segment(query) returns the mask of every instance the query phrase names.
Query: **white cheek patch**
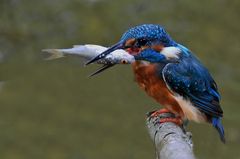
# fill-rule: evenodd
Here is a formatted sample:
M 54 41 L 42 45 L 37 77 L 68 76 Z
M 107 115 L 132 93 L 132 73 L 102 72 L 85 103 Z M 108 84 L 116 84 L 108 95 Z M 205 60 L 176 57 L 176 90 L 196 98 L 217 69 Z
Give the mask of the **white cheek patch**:
M 173 59 L 171 58 L 178 59 L 179 57 L 179 53 L 180 55 L 181 51 L 179 48 L 175 47 L 164 47 L 160 53 L 164 55 L 167 59 Z

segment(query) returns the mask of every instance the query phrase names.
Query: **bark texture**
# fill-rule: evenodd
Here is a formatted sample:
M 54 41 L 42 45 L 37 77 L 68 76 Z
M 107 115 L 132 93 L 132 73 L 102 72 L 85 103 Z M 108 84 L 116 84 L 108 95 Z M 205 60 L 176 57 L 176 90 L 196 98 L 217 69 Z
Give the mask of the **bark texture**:
M 171 117 L 174 115 L 169 113 L 164 113 L 166 114 L 160 114 L 162 115 L 152 117 L 151 115 L 148 115 L 147 121 L 147 125 L 149 133 L 154 143 L 155 148 L 156 152 L 156 158 L 159 159 L 195 159 L 193 152 L 193 149 L 192 136 L 190 132 L 186 132 L 183 127 L 181 127 L 175 124 L 170 122 L 162 123 L 159 122 L 161 118 Z

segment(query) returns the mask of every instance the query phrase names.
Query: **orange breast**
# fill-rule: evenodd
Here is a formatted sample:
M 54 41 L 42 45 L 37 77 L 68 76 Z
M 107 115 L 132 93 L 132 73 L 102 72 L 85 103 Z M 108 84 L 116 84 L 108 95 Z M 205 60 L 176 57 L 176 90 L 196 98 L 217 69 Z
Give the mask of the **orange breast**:
M 163 80 L 164 79 L 159 78 L 156 73 L 156 64 L 145 64 L 142 62 L 136 62 L 132 64 L 133 70 L 135 75 L 135 79 L 136 81 L 142 89 L 144 89 L 148 95 L 152 97 L 159 103 L 164 106 L 169 110 L 175 114 L 177 114 L 183 117 L 183 112 L 177 101 L 173 98 L 173 94 L 170 92 L 165 83 Z

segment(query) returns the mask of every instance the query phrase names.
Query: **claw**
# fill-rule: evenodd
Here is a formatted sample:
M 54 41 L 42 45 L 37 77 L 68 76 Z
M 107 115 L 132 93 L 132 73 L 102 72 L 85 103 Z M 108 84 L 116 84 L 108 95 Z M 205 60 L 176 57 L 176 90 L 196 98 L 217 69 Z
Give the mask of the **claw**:
M 159 117 L 159 121 L 160 123 L 171 122 L 176 124 L 177 125 L 182 126 L 183 124 L 183 122 L 181 118 L 180 117 L 176 117 L 172 112 L 165 108 L 161 109 L 158 109 L 160 110 L 154 111 L 149 113 L 149 117 L 151 118 L 155 117 Z

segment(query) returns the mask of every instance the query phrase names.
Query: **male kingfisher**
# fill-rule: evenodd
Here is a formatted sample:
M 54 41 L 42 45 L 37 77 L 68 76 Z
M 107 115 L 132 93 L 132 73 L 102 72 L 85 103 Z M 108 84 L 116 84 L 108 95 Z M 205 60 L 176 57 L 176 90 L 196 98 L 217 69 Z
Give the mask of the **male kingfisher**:
M 159 103 L 166 108 L 156 111 L 154 114 L 169 112 L 175 114 L 175 118 L 169 118 L 161 119 L 160 122 L 173 122 L 180 125 L 186 120 L 191 120 L 197 122 L 207 122 L 212 124 L 217 130 L 220 136 L 221 141 L 225 144 L 224 129 L 221 120 L 223 116 L 223 112 L 220 106 L 220 95 L 216 84 L 209 72 L 193 54 L 189 49 L 174 41 L 164 29 L 161 25 L 146 24 L 137 26 L 130 29 L 123 34 L 119 42 L 108 49 L 85 64 L 89 64 L 103 58 L 110 53 L 118 49 L 123 49 L 132 55 L 133 55 L 136 61 L 132 63 L 132 66 L 136 81 L 142 89 L 144 89 L 148 95 L 152 97 Z

